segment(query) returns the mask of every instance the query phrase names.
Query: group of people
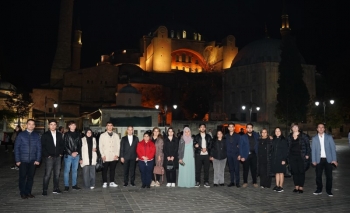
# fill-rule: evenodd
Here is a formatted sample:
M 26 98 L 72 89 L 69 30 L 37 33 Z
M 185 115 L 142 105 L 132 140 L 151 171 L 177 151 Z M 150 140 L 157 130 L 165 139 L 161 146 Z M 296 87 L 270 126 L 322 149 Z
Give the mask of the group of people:
M 296 123 L 291 126 L 291 134 L 285 137 L 283 136 L 280 128 L 276 128 L 273 136 L 269 136 L 266 129 L 262 129 L 260 134 L 253 131 L 253 123 L 246 124 L 246 134 L 234 133 L 235 123 L 228 124 L 228 132 L 225 136 L 219 129 L 213 139 L 207 132 L 205 123 L 199 124 L 199 134 L 192 136 L 190 128 L 185 127 L 181 136 L 176 138 L 173 128 L 169 127 L 163 137 L 158 127 L 144 133 L 141 142 L 135 134 L 132 126 L 127 126 L 127 135 L 120 139 L 119 135 L 113 131 L 113 124 L 107 121 L 106 132 L 102 133 L 97 141 L 90 129 L 86 131 L 83 137 L 76 129 L 76 125 L 73 120 L 68 123 L 69 130 L 63 134 L 56 130 L 57 126 L 56 120 L 49 120 L 49 129 L 40 138 L 39 134 L 33 131 L 35 126 L 34 120 L 28 119 L 26 130 L 18 133 L 15 143 L 15 161 L 19 169 L 19 184 L 20 194 L 23 199 L 33 198 L 32 191 L 33 180 L 36 166 L 43 162 L 45 170 L 43 180 L 43 196 L 47 196 L 50 178 L 53 172 L 53 194 L 60 194 L 59 179 L 63 157 L 64 165 L 64 192 L 71 190 L 80 190 L 77 184 L 77 171 L 80 164 L 82 168 L 84 187 L 90 189 L 95 189 L 96 171 L 95 167 L 99 158 L 102 160 L 102 188 L 119 187 L 115 182 L 115 171 L 118 160 L 123 163 L 124 187 L 130 186 L 135 187 L 135 171 L 137 163 L 141 174 L 141 188 L 159 187 L 163 181 L 163 175 L 166 175 L 167 187 L 187 187 L 200 187 L 202 182 L 204 187 L 210 187 L 209 180 L 209 174 L 210 160 L 213 164 L 214 174 L 213 187 L 225 186 L 224 174 L 226 163 L 228 163 L 230 175 L 229 187 L 235 186 L 240 188 L 240 164 L 243 164 L 243 188 L 248 187 L 248 175 L 250 170 L 254 188 L 258 186 L 256 177 L 260 177 L 260 188 L 271 188 L 271 174 L 275 175 L 276 185 L 273 190 L 277 192 L 283 192 L 284 174 L 289 168 L 292 174 L 295 187 L 293 192 L 302 194 L 305 178 L 305 172 L 309 167 L 311 162 L 316 168 L 316 179 L 317 189 L 313 194 L 318 195 L 322 193 L 322 174 L 324 169 L 326 176 L 326 193 L 332 197 L 332 165 L 337 166 L 335 144 L 332 137 L 326 134 L 324 124 L 320 123 L 317 127 L 318 134 L 312 138 L 312 148 L 310 145 L 308 137 L 300 131 Z M 202 167 L 204 172 L 203 183 L 201 177 Z M 69 173 L 71 173 L 71 185 L 70 183 Z M 175 176 L 178 169 L 178 178 Z M 106 177 L 109 170 L 109 179 Z

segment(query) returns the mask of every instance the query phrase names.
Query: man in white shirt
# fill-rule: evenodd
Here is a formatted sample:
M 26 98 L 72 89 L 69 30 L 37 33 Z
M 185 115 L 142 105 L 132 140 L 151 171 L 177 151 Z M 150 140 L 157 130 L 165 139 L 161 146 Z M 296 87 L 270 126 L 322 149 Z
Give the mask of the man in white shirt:
M 312 194 L 317 195 L 322 194 L 322 187 L 323 189 L 322 178 L 323 170 L 325 170 L 326 180 L 326 191 L 329 197 L 333 197 L 332 188 L 332 165 L 337 167 L 338 163 L 337 164 L 336 147 L 334 141 L 331 135 L 325 134 L 325 126 L 322 122 L 317 125 L 317 132 L 319 133 L 312 138 L 312 163 L 316 168 L 316 180 L 317 190 Z
M 128 126 L 127 129 L 127 136 L 122 137 L 121 142 L 120 154 L 121 162 L 123 163 L 124 177 L 124 187 L 128 186 L 129 178 L 129 172 L 130 174 L 130 182 L 131 186 L 135 186 L 135 172 L 137 157 L 136 151 L 137 145 L 139 142 L 139 138 L 132 134 L 134 130 L 132 126 Z

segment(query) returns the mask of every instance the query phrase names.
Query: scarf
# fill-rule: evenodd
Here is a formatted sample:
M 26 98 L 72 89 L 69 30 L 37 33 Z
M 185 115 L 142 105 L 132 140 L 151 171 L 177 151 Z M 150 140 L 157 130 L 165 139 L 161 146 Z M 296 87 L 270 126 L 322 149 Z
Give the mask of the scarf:
M 190 143 L 192 139 L 191 134 L 191 130 L 187 127 L 185 127 L 183 131 L 183 138 L 185 142 L 185 144 L 189 144 Z M 185 133 L 185 131 L 189 131 L 190 132 L 190 136 L 186 136 Z

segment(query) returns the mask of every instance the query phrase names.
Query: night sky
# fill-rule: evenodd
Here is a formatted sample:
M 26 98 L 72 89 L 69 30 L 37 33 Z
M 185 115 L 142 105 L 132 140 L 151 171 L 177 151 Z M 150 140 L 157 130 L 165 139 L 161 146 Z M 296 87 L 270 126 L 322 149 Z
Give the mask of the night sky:
M 220 41 L 230 33 L 236 37 L 236 45 L 241 49 L 250 42 L 264 37 L 265 22 L 271 38 L 280 38 L 279 29 L 281 25 L 282 0 L 208 0 L 204 1 L 186 0 L 171 1 L 167 0 L 156 1 L 138 0 L 75 0 L 73 26 L 79 17 L 82 33 L 82 68 L 86 67 L 95 66 L 100 59 L 100 54 L 108 54 L 119 49 L 138 48 L 140 38 L 162 24 L 177 23 L 188 26 L 195 29 L 202 34 L 206 41 Z M 44 83 L 49 82 L 50 72 L 56 46 L 60 5 L 60 0 L 30 0 L 22 1 L 12 0 L 0 2 L 1 21 L 0 66 L 1 78 L 10 82 L 25 92 Z M 295 36 L 300 51 L 308 64 L 315 64 L 320 73 L 329 73 L 328 62 L 349 57 L 350 42 L 349 21 L 346 1 L 288 0 L 286 2 L 290 25 Z

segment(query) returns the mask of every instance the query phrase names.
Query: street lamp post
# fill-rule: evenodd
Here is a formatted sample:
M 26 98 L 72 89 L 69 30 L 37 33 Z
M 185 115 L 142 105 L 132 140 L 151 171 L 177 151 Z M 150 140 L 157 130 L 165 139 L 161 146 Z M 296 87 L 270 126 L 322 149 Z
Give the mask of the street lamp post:
M 163 110 L 164 112 L 162 116 L 162 125 L 165 126 L 166 126 L 166 116 L 168 109 L 166 105 L 164 105 Z M 158 109 L 160 108 L 160 105 L 156 104 L 158 105 L 155 105 L 155 108 Z M 175 109 L 177 109 L 177 105 L 174 104 L 173 107 Z
M 251 123 L 252 119 L 251 120 L 252 116 L 253 106 L 255 105 L 256 106 L 256 110 L 259 111 L 260 109 L 259 105 L 258 107 L 256 103 L 250 102 L 249 101 L 248 106 L 250 108 L 248 108 L 250 116 L 249 118 Z M 242 105 L 242 109 L 245 110 L 246 108 L 246 106 L 244 105 Z
M 45 100 L 44 105 L 45 109 L 44 116 L 45 117 L 44 124 L 44 131 L 45 133 L 46 129 L 47 124 L 46 126 L 47 120 L 46 112 L 47 110 L 47 101 L 50 100 L 54 102 L 53 107 L 54 105 L 54 110 L 56 110 L 56 109 L 58 106 L 57 102 L 53 99 L 46 96 L 45 95 Z M 54 112 L 54 119 L 55 117 L 55 111 Z
M 324 101 L 322 102 L 323 106 L 323 116 L 324 124 L 326 124 L 326 102 Z M 329 104 L 333 104 L 332 105 L 336 102 L 332 99 L 328 101 L 331 103 Z M 319 106 L 320 102 L 318 101 L 316 101 L 315 104 L 317 106 Z

